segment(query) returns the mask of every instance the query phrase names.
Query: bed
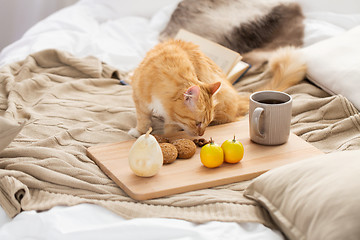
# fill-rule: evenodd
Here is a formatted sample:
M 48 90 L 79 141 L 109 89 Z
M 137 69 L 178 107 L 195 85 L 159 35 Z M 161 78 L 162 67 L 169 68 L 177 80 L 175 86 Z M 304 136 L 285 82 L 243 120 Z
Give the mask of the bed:
M 131 96 L 131 86 L 122 84 L 119 79 L 125 80 L 145 55 L 159 40 L 159 33 L 165 28 L 180 0 L 160 0 L 154 1 L 80 0 L 79 2 L 55 13 L 30 28 L 22 38 L 3 49 L 0 55 L 1 82 L 0 169 L 0 239 L 100 239 L 180 239 L 356 239 L 360 236 L 358 219 L 360 206 L 359 181 L 360 118 L 359 76 L 360 4 L 350 0 L 340 3 L 324 1 L 298 1 L 304 13 L 304 43 L 301 50 L 308 64 L 307 79 L 287 90 L 294 100 L 291 131 L 324 152 L 324 156 L 309 159 L 272 170 L 253 180 L 138 202 L 130 198 L 86 156 L 86 148 L 102 143 L 118 142 L 131 139 L 127 132 L 135 123 L 135 111 Z M 248 91 L 254 79 L 249 77 L 235 86 L 240 91 Z M 155 118 L 155 132 L 161 124 L 161 119 Z

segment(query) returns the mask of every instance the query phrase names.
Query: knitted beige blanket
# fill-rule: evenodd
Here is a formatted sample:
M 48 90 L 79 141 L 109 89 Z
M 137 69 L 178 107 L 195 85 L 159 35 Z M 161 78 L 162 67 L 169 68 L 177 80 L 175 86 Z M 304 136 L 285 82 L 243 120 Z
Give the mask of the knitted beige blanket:
M 146 201 L 136 201 L 127 196 L 113 181 L 108 178 L 90 158 L 86 156 L 86 148 L 102 143 L 116 142 L 132 139 L 127 134 L 128 130 L 135 125 L 135 110 L 131 95 L 132 91 L 131 86 L 120 85 L 118 78 L 119 73 L 113 68 L 92 57 L 76 58 L 67 53 L 54 50 L 46 50 L 28 56 L 25 60 L 5 66 L 0 71 L 0 117 L 17 125 L 24 122 L 24 126 L 10 145 L 0 152 L 0 203 L 9 216 L 13 217 L 23 210 L 46 210 L 57 205 L 73 205 L 81 203 L 91 203 L 101 205 L 126 218 L 153 217 L 178 218 L 200 223 L 212 220 L 244 222 L 257 222 L 272 226 L 266 212 L 255 202 L 244 197 L 243 192 L 249 181 L 184 193 Z M 311 84 L 305 82 L 288 90 L 294 96 L 294 107 L 292 127 L 293 132 L 326 152 L 360 147 L 360 119 L 357 110 L 343 96 L 330 96 Z M 161 120 L 155 118 L 155 131 L 162 125 Z M 0 135 L 5 139 L 10 134 L 4 133 L 7 129 L 0 129 Z M 246 86 L 238 85 L 240 90 Z M 17 133 L 19 128 L 10 133 Z

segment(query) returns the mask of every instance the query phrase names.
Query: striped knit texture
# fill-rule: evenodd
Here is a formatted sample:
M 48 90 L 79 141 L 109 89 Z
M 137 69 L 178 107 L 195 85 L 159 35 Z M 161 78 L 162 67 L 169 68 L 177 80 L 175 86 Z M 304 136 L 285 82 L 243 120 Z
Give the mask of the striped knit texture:
M 73 205 L 81 203 L 91 203 L 101 205 L 126 218 L 145 217 L 159 217 L 184 219 L 199 223 L 213 220 L 243 222 L 260 222 L 272 226 L 266 212 L 255 202 L 244 197 L 243 192 L 249 182 L 244 182 L 235 184 L 185 193 L 162 198 L 139 202 L 130 198 L 110 179 L 98 167 L 86 154 L 87 147 L 103 143 L 117 142 L 131 139 L 126 132 L 135 125 L 135 108 L 131 97 L 132 91 L 131 86 L 120 85 L 119 80 L 111 77 L 119 75 L 116 70 L 93 57 L 77 58 L 67 53 L 54 50 L 46 50 L 30 55 L 24 60 L 4 67 L 0 70 L 1 74 L 0 107 L 2 116 L 21 122 L 26 121 L 24 128 L 16 138 L 0 155 L 0 203 L 9 216 L 13 217 L 23 210 L 46 210 L 57 205 Z M 155 119 L 155 132 L 162 124 L 159 119 Z

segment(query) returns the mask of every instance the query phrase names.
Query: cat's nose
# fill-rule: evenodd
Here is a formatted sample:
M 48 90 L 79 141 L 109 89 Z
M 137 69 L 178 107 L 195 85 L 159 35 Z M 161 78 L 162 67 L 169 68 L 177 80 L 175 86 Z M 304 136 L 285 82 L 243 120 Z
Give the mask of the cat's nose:
M 200 129 L 199 127 L 198 131 L 198 135 L 201 136 L 203 136 L 205 131 L 205 129 Z

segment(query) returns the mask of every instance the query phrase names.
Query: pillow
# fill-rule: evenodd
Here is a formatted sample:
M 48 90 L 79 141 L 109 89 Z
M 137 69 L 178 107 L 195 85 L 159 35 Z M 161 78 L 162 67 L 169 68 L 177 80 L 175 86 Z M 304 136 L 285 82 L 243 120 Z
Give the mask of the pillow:
M 360 25 L 346 32 L 337 36 L 324 40 L 304 48 L 302 50 L 308 66 L 307 77 L 308 79 L 331 94 L 341 94 L 351 101 L 357 109 L 360 109 L 360 83 L 359 79 L 360 73 Z
M 24 125 L 24 123 L 19 125 L 16 121 L 16 123 L 10 120 L 0 116 L 0 152 L 9 145 L 19 132 L 20 132 Z
M 248 187 L 244 193 L 248 197 L 258 202 L 266 208 L 274 221 L 289 239 L 310 239 L 319 240 L 324 239 L 328 240 L 349 239 L 359 239 L 360 233 L 360 150 L 355 150 L 326 154 L 273 169 L 256 178 Z

